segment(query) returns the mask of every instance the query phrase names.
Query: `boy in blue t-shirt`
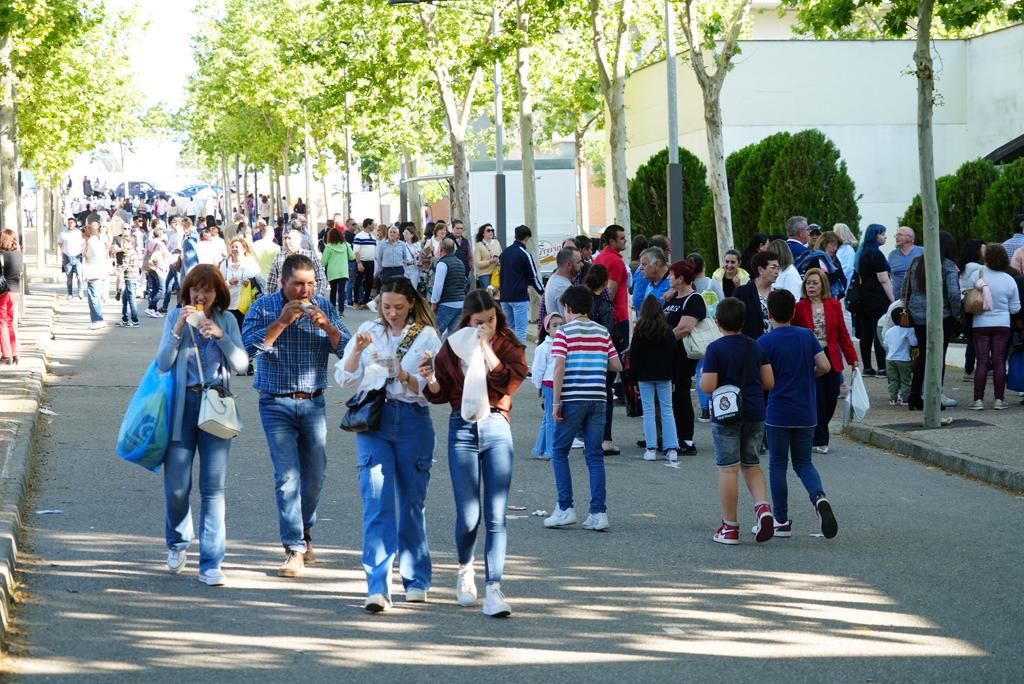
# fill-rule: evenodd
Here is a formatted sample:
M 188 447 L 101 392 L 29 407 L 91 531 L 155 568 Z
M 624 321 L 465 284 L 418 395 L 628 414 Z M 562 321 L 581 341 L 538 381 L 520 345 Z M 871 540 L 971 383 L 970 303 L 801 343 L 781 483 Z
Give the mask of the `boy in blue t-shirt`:
M 838 527 L 831 506 L 825 496 L 820 477 L 811 459 L 814 430 L 817 422 L 815 378 L 831 371 L 831 365 L 812 331 L 790 325 L 795 306 L 794 296 L 788 290 L 776 290 L 770 293 L 767 302 L 770 319 L 774 329 L 757 340 L 770 361 L 776 382 L 768 397 L 766 420 L 770 483 L 775 515 L 775 536 L 790 537 L 792 524 L 788 516 L 787 466 L 791 456 L 794 469 L 808 493 L 819 518 L 823 535 L 829 539 L 837 535 Z
M 760 543 L 771 539 L 774 533 L 774 521 L 771 507 L 768 502 L 764 475 L 760 467 L 758 453 L 764 431 L 765 410 L 764 391 L 771 390 L 775 383 L 772 367 L 760 346 L 741 332 L 746 318 L 746 305 L 738 298 L 730 297 L 718 303 L 715 317 L 723 336 L 707 347 L 700 387 L 709 395 L 721 386 L 732 385 L 740 389 L 740 412 L 731 420 L 724 420 L 724 410 L 729 408 L 729 397 L 723 396 L 711 401 L 712 432 L 716 453 L 716 463 L 719 468 L 719 492 L 723 518 L 722 524 L 713 537 L 713 541 L 730 545 L 739 544 L 738 507 L 738 475 L 741 469 L 747 486 L 755 502 L 755 540 Z

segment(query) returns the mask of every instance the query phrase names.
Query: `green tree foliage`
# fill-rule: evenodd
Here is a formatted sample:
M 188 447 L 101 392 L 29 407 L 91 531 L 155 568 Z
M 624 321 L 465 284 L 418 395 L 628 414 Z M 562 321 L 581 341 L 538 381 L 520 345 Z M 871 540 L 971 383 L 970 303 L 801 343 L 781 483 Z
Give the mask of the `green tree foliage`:
M 989 187 L 984 200 L 978 208 L 977 215 L 971 227 L 970 235 L 989 241 L 1005 241 L 1013 232 L 1013 219 L 1017 214 L 1024 213 L 1024 157 L 1000 168 L 1000 175 Z
M 854 184 L 836 146 L 820 131 L 812 128 L 793 135 L 781 151 L 764 190 L 764 197 L 759 224 L 767 232 L 780 232 L 791 215 L 805 215 L 809 221 L 829 226 L 842 221 L 856 231 L 860 220 Z
M 903 215 L 899 220 L 899 225 L 913 228 L 917 235 L 917 244 L 923 244 L 923 232 L 924 222 L 920 193 L 913 198 L 913 199 Z M 944 217 L 949 213 L 949 199 L 950 191 L 956 182 L 956 176 L 951 174 L 937 178 L 936 183 L 939 211 L 942 224 L 945 225 Z
M 668 148 L 655 154 L 639 167 L 629 187 L 629 201 L 634 233 L 646 235 L 667 234 L 667 192 L 666 173 L 668 162 Z M 691 226 L 696 228 L 701 209 L 707 198 L 706 167 L 697 157 L 684 148 L 679 147 L 679 156 L 683 177 L 683 202 L 684 224 L 689 235 Z M 695 235 L 693 240 L 687 239 L 686 250 L 701 250 Z M 715 237 L 713 229 L 710 234 L 710 247 L 714 253 Z
M 966 240 L 972 236 L 970 231 L 981 205 L 984 201 L 992 184 L 998 180 L 999 173 L 994 164 L 987 160 L 979 159 L 967 162 L 958 169 L 955 175 L 955 182 L 950 185 L 944 198 L 942 186 L 938 184 L 940 216 L 940 226 L 951 233 L 959 245 L 963 245 Z M 945 200 L 946 208 L 942 208 Z
M 760 222 L 764 193 L 776 162 L 782 150 L 789 142 L 792 135 L 784 131 L 764 138 L 748 153 L 746 161 L 736 178 L 736 182 L 732 187 L 732 199 L 734 244 L 743 249 L 752 234 L 758 232 L 770 232 L 761 229 Z

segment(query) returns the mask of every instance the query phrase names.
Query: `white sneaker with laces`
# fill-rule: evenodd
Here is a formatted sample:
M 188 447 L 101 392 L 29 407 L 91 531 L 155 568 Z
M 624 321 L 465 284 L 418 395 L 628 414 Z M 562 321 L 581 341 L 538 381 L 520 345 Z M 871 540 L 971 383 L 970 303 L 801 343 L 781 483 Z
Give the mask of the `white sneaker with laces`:
M 226 584 L 226 578 L 223 572 L 219 569 L 209 569 L 199 573 L 197 580 L 209 586 L 222 586 Z
M 941 397 L 940 402 L 941 406 L 948 407 L 956 407 L 960 403 L 956 399 L 948 397 L 944 393 Z
M 456 598 L 458 603 L 462 606 L 466 607 L 474 605 L 477 601 L 478 595 L 477 589 L 475 583 L 475 578 L 474 569 L 472 563 L 459 565 L 456 587 Z
M 657 461 L 657 451 L 653 449 L 646 449 L 643 456 L 643 460 L 648 461 Z
M 167 562 L 168 571 L 174 574 L 178 574 L 184 569 L 187 559 L 187 550 L 179 550 L 171 549 L 168 551 Z
M 566 509 L 556 508 L 553 514 L 544 520 L 544 526 L 548 528 L 559 528 L 574 524 L 578 521 L 575 512 L 574 507 L 570 507 Z
M 578 438 L 574 438 L 573 442 L 570 449 L 580 449 L 584 448 L 585 444 L 582 440 Z
M 505 598 L 498 582 L 491 582 L 486 585 L 485 594 L 485 599 L 482 610 L 483 614 L 493 617 L 507 617 L 511 615 L 511 609 Z
M 410 588 L 405 590 L 405 601 L 415 603 L 423 603 L 427 602 L 427 590 L 416 588 Z
M 993 408 L 996 410 L 1004 410 L 1009 408 L 1008 404 L 1005 400 L 995 399 Z
M 967 408 L 970 410 L 981 411 L 979 410 L 984 410 L 983 400 L 979 399 L 973 401 Z
M 583 529 L 597 531 L 606 531 L 609 527 L 609 523 L 607 514 L 603 512 L 598 513 L 591 513 L 583 523 Z
M 375 594 L 368 596 L 364 603 L 364 608 L 367 612 L 374 613 L 384 612 L 391 607 L 390 601 L 382 594 Z
M 674 463 L 678 461 L 678 453 L 676 449 L 671 449 L 666 452 L 666 457 L 668 462 Z

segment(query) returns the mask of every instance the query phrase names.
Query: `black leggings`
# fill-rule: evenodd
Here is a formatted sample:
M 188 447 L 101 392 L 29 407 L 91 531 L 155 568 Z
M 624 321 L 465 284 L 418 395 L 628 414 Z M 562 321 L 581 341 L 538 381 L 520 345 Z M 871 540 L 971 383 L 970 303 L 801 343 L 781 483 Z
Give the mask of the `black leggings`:
M 860 356 L 866 370 L 872 369 L 871 358 L 871 350 L 873 345 L 879 371 L 886 368 L 886 353 L 877 334 L 877 326 L 881 317 L 885 315 L 887 307 L 879 309 L 875 308 L 866 308 L 857 314 L 857 329 L 859 336 Z
M 347 278 L 338 278 L 330 281 L 331 290 L 330 293 L 330 300 L 341 316 L 344 312 L 346 297 Z
M 692 442 L 694 433 L 694 422 L 695 418 L 691 395 L 691 386 L 697 363 L 693 360 L 681 355 L 681 359 L 677 365 L 678 369 L 674 382 L 672 394 L 672 402 L 673 414 L 676 425 L 677 434 L 682 446 L 683 442 Z

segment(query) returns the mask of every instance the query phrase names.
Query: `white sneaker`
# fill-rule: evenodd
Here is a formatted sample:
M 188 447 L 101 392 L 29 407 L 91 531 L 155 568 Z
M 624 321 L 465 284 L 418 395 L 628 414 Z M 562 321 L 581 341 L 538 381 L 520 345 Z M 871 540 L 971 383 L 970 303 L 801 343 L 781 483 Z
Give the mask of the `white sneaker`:
M 578 438 L 574 438 L 573 443 L 572 441 L 571 449 L 580 449 L 584 448 L 585 444 L 582 440 Z
M 223 572 L 219 569 L 210 569 L 199 573 L 197 580 L 209 586 L 222 586 L 226 584 L 226 578 Z
M 643 456 L 643 460 L 648 461 L 657 461 L 657 451 L 653 449 L 646 449 L 646 450 Z
M 556 508 L 552 515 L 544 520 L 544 526 L 548 528 L 559 528 L 574 524 L 578 521 L 575 513 L 574 506 L 567 509 Z
M 948 397 L 944 393 L 941 397 L 940 402 L 941 406 L 948 408 L 958 406 L 959 403 L 958 400 Z
M 374 613 L 384 612 L 391 607 L 390 601 L 382 594 L 375 594 L 368 596 L 364 604 L 364 608 L 367 612 Z
M 825 454 L 829 453 L 829 446 L 817 446 L 813 448 L 813 452 L 821 454 Z
M 411 588 L 405 590 L 405 601 L 415 603 L 423 603 L 427 602 L 427 590 L 416 588 Z
M 979 410 L 984 410 L 983 400 L 979 399 L 973 401 L 967 408 L 970 410 L 981 411 Z
M 600 513 L 591 513 L 583 523 L 583 529 L 597 531 L 606 531 L 609 527 L 608 515 L 602 512 Z
M 474 577 L 474 571 L 472 563 L 459 566 L 456 587 L 456 599 L 459 604 L 466 607 L 474 605 L 477 601 L 478 595 Z
M 671 449 L 666 452 L 666 457 L 668 462 L 674 463 L 678 461 L 678 453 L 676 449 Z
M 1005 400 L 995 399 L 993 408 L 996 410 L 1004 410 L 1009 408 L 1008 404 Z
M 491 582 L 486 585 L 485 596 L 482 612 L 486 615 L 494 617 L 506 617 L 510 616 L 512 611 L 503 594 L 500 587 L 500 583 L 496 582 Z
M 167 563 L 168 570 L 173 574 L 178 574 L 184 569 L 187 559 L 187 550 L 168 550 Z
M 158 316 L 157 312 L 156 311 L 151 309 L 147 309 L 145 312 L 145 316 L 146 315 L 153 318 L 157 318 Z
M 89 329 L 93 330 L 105 328 L 107 324 L 103 321 L 92 322 L 89 326 Z

